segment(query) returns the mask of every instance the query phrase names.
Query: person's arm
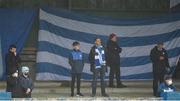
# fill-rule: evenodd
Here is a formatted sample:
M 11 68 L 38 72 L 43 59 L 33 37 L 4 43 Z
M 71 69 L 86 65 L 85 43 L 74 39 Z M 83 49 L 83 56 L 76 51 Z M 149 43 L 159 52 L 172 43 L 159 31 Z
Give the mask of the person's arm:
M 95 67 L 94 60 L 95 53 L 94 52 L 94 48 L 92 47 L 90 51 L 89 56 L 90 68 L 90 69 L 92 73 Z
M 82 54 L 82 60 L 83 66 L 84 68 L 85 61 L 85 57 L 83 53 Z
M 153 63 L 155 63 L 159 61 L 159 58 L 153 48 L 150 53 L 150 58 Z
M 169 62 L 168 55 L 166 50 L 164 50 L 165 54 L 165 59 L 166 67 L 170 68 Z
M 31 80 L 30 84 L 31 82 L 30 90 L 31 88 L 31 93 L 34 88 L 34 84 L 32 79 L 29 80 Z
M 117 51 L 119 54 L 122 52 L 122 48 L 117 44 L 119 43 L 116 43 Z
M 7 54 L 6 57 L 5 62 L 6 60 L 6 65 L 7 69 L 6 67 L 7 71 L 7 74 L 12 74 L 16 72 L 11 68 L 13 67 L 12 60 L 12 56 L 9 54 Z
M 69 56 L 68 60 L 69 58 L 69 63 L 72 68 L 73 64 L 73 58 L 71 53 L 70 52 Z

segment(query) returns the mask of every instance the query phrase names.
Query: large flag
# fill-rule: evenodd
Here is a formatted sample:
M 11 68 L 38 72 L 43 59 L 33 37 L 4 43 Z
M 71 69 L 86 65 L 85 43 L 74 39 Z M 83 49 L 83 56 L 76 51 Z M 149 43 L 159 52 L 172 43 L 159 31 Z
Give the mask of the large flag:
M 178 55 L 180 54 L 180 14 L 175 14 L 158 17 L 149 18 L 145 19 L 113 19 L 105 17 L 101 17 L 86 15 L 81 14 L 64 10 L 60 10 L 48 8 L 43 8 L 45 9 L 40 9 L 40 24 L 38 44 L 37 61 L 37 80 L 70 80 L 71 74 L 71 68 L 68 63 L 68 56 L 72 48 L 71 44 L 75 41 L 79 41 L 81 45 L 81 50 L 85 55 L 86 61 L 83 73 L 82 79 L 87 80 L 92 79 L 92 74 L 90 71 L 90 65 L 88 59 L 88 55 L 91 47 L 93 46 L 95 37 L 100 37 L 105 44 L 110 33 L 116 33 L 119 37 L 119 44 L 123 50 L 121 54 L 121 79 L 152 79 L 152 64 L 149 57 L 150 51 L 156 44 L 158 42 L 164 42 L 166 48 L 169 56 L 169 60 L 171 67 L 174 67 L 176 63 Z

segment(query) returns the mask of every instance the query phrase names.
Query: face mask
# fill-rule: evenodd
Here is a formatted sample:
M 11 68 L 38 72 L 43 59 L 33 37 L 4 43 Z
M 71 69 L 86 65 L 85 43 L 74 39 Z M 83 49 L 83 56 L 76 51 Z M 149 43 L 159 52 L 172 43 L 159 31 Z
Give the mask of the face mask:
M 163 49 L 158 47 L 158 50 L 161 51 L 163 51 L 161 50 Z
M 170 81 L 167 81 L 167 85 L 172 85 L 172 80 L 168 80 Z
M 27 76 L 30 74 L 27 72 L 25 72 L 24 75 Z

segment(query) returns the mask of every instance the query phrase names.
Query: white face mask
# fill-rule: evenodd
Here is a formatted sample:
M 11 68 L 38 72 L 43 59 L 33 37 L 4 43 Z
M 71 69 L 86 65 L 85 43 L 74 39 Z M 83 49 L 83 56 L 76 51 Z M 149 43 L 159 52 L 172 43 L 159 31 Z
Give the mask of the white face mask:
M 167 83 L 167 85 L 172 85 L 172 80 L 168 80 Z

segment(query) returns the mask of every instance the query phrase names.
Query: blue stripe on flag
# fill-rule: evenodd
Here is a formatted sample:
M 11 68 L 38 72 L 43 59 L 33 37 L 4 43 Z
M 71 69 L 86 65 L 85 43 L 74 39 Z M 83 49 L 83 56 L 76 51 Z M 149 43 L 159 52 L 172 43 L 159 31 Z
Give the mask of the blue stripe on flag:
M 65 29 L 61 27 L 54 25 L 43 20 L 41 20 L 40 23 L 40 30 L 45 30 L 53 33 L 60 36 L 70 39 L 74 40 L 78 40 L 84 42 L 93 44 L 96 37 L 100 37 L 103 41 L 104 43 L 106 39 L 107 40 L 108 40 L 108 36 L 98 35 L 96 35 L 92 33 L 87 33 L 75 31 L 67 29 Z M 120 37 L 120 39 L 119 43 L 121 47 L 127 47 L 138 46 L 142 46 L 156 44 L 159 42 L 165 42 L 175 39 L 173 38 L 177 38 L 180 37 L 180 29 L 178 30 L 176 30 L 172 32 L 159 34 L 159 35 L 148 36 L 138 37 Z M 107 34 L 109 34 L 108 32 Z M 80 36 L 82 37 L 79 37 Z

